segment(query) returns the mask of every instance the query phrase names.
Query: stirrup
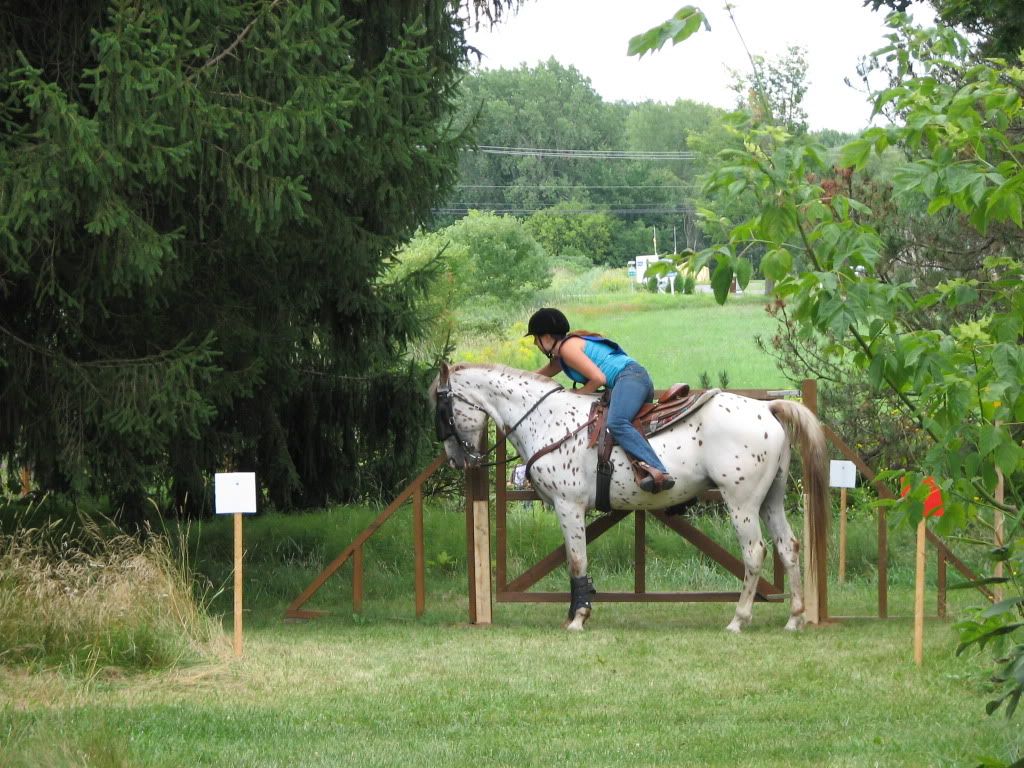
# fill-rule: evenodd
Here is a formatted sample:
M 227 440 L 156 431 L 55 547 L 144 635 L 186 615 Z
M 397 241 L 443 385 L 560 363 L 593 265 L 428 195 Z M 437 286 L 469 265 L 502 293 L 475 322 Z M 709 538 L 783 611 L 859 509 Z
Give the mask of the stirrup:
M 659 493 L 663 491 L 671 489 L 675 484 L 674 478 L 666 472 L 663 472 L 648 464 L 639 460 L 637 464 L 646 474 L 644 477 L 638 480 L 639 487 L 646 492 L 653 493 Z

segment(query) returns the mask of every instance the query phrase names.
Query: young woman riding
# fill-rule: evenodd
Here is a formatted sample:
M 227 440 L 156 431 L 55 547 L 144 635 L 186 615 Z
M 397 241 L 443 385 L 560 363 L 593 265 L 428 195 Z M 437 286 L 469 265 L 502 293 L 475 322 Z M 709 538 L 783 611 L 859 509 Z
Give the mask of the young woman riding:
M 672 488 L 675 482 L 648 442 L 631 423 L 642 406 L 653 400 L 654 386 L 646 369 L 628 355 L 617 343 L 598 334 L 587 331 L 570 332 L 570 325 L 565 315 L 556 308 L 541 308 L 530 317 L 526 336 L 533 336 L 535 344 L 550 361 L 536 372 L 551 378 L 562 371 L 575 383 L 581 385 L 580 393 L 594 393 L 603 385 L 610 393 L 607 426 L 618 445 L 638 462 L 646 474 L 638 484 L 645 491 L 655 493 Z

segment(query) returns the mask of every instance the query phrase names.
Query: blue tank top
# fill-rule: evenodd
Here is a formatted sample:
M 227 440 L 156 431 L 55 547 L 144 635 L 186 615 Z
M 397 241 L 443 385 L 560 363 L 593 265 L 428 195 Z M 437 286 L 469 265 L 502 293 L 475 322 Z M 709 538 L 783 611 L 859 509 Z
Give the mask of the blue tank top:
M 580 336 L 585 340 L 584 353 L 605 375 L 607 388 L 612 389 L 619 373 L 629 364 L 635 362 L 615 341 L 598 336 Z M 559 358 L 560 365 L 564 373 L 573 381 L 580 384 L 586 384 L 588 380 L 585 376 L 571 367 L 563 360 Z

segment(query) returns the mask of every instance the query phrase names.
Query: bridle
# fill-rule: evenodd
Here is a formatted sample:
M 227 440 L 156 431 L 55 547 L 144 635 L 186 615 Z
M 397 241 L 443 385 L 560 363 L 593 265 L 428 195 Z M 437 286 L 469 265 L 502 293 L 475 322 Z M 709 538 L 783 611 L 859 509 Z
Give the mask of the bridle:
M 461 447 L 469 460 L 470 466 L 489 466 L 482 463 L 497 447 L 497 443 L 488 450 L 481 452 L 460 434 L 455 424 L 454 400 L 458 399 L 474 409 L 486 414 L 486 411 L 460 394 L 452 390 L 447 367 L 443 366 L 440 374 L 436 393 L 435 424 L 438 439 L 442 443 L 450 437 L 454 437 Z M 505 431 L 505 437 L 509 436 L 550 396 L 565 389 L 558 385 L 542 395 L 511 428 Z

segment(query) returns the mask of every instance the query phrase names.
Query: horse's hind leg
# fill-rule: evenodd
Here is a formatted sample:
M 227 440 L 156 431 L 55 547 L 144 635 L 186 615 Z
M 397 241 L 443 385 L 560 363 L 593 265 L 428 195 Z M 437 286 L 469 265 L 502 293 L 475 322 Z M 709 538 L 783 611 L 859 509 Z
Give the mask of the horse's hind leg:
M 798 540 L 794 536 L 785 514 L 784 506 L 786 478 L 784 466 L 778 472 L 761 506 L 760 514 L 764 520 L 776 549 L 787 572 L 791 597 L 791 608 L 790 617 L 786 625 L 786 630 L 800 630 L 804 624 L 804 610 Z
M 571 599 L 566 629 L 578 631 L 583 629 L 592 612 L 590 597 L 595 591 L 592 582 L 587 574 L 587 556 L 584 515 L 585 509 L 584 505 L 556 498 L 554 504 L 556 513 L 565 541 L 567 561 L 570 578 Z
M 734 499 L 730 499 L 723 493 L 729 506 L 731 518 L 741 550 L 744 564 L 743 586 L 736 607 L 734 618 L 727 627 L 729 631 L 738 633 L 751 621 L 753 601 L 766 552 L 757 515 L 757 507 L 749 501 L 738 502 Z

